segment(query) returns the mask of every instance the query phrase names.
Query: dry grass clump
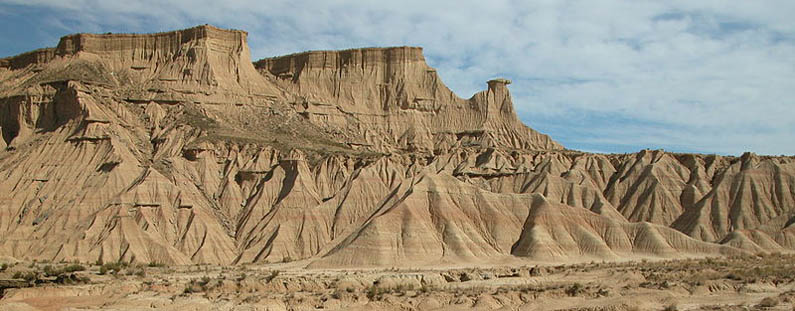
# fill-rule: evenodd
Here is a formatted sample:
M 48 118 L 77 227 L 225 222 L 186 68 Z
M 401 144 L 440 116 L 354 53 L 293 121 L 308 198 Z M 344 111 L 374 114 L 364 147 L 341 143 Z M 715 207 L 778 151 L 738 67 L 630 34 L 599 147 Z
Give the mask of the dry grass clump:
M 267 275 L 265 277 L 266 282 L 269 283 L 274 279 L 280 274 L 279 270 L 273 270 Z
M 127 275 L 134 275 L 140 277 L 146 277 L 146 270 L 147 266 L 152 267 L 151 263 L 147 265 L 143 264 L 132 264 L 120 261 L 118 262 L 113 262 L 101 264 L 98 274 L 103 275 L 110 274 L 114 276 Z
M 120 261 L 118 262 L 103 263 L 100 267 L 99 272 L 100 275 L 104 275 L 108 273 L 114 274 L 114 275 L 120 272 L 125 268 L 129 265 L 128 264 Z
M 680 282 L 689 286 L 699 286 L 713 280 L 726 280 L 745 283 L 769 282 L 777 285 L 786 283 L 795 282 L 795 274 L 790 273 L 795 268 L 795 264 L 788 264 L 795 262 L 795 255 L 775 253 L 750 256 L 736 256 L 720 258 L 692 259 L 634 263 L 634 270 L 640 272 L 646 279 L 645 288 L 665 288 L 665 284 L 673 284 Z
M 28 270 L 20 270 L 15 272 L 12 276 L 13 279 L 19 279 L 31 283 L 51 283 L 68 285 L 71 284 L 82 284 L 90 282 L 90 278 L 84 275 L 78 274 L 75 272 L 85 271 L 86 269 L 83 265 L 77 264 L 62 264 L 58 265 L 48 264 L 44 266 L 41 266 L 33 262 L 28 268 Z
M 404 295 L 408 291 L 416 290 L 414 286 L 410 284 L 399 284 L 393 287 L 379 287 L 378 284 L 374 284 L 369 286 L 365 291 L 367 298 L 371 300 L 379 300 L 383 299 L 383 296 L 387 294 L 394 294 L 400 296 Z
M 182 293 L 188 294 L 192 293 L 205 292 L 211 289 L 213 287 L 210 286 L 211 278 L 207 276 L 205 276 L 199 279 L 193 279 L 188 283 Z
M 18 271 L 13 274 L 12 278 L 17 279 L 21 279 L 26 281 L 31 282 L 38 280 L 40 276 L 39 275 L 36 271 Z
M 566 294 L 572 297 L 576 297 L 577 296 L 584 292 L 584 289 L 582 284 L 578 283 L 574 283 L 565 290 Z
M 76 272 L 79 271 L 85 271 L 86 269 L 85 267 L 79 264 L 72 264 L 69 265 L 58 267 L 50 265 L 45 266 L 43 269 L 45 276 L 52 277 L 56 277 L 63 274 Z

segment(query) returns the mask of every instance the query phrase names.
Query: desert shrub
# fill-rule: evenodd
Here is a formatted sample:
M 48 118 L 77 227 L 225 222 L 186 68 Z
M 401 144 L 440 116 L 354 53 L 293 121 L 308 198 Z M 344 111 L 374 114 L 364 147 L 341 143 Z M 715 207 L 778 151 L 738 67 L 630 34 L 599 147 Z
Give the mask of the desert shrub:
M 265 277 L 266 282 L 270 283 L 271 281 L 277 277 L 280 273 L 278 270 L 272 270 L 270 274 Z
M 87 269 L 79 264 L 72 264 L 61 267 L 55 267 L 51 265 L 46 265 L 43 269 L 44 274 L 49 277 L 57 277 L 64 274 L 77 272 L 78 271 L 83 271 Z
M 200 292 L 203 290 L 194 286 L 192 285 L 194 284 L 190 284 L 186 286 L 183 291 L 184 294 L 188 294 Z
M 669 303 L 671 304 L 666 305 L 663 310 L 666 311 L 675 311 L 679 310 L 678 305 L 674 303 Z
M 10 266 L 8 263 L 2 263 L 4 264 L 0 265 L 0 272 L 3 272 L 7 270 Z
M 732 272 L 733 273 L 729 273 L 726 277 L 726 279 L 738 281 L 742 281 L 743 279 L 744 278 L 740 276 L 736 273 Z
M 102 264 L 100 268 L 99 273 L 100 275 L 104 275 L 108 273 L 109 272 L 114 275 L 118 273 L 128 266 L 128 264 L 124 262 L 118 261 L 120 262 L 114 262 Z
M 53 281 L 57 284 L 62 284 L 66 285 L 75 284 L 82 284 L 89 283 L 91 279 L 85 276 L 80 276 L 73 273 L 63 273 L 59 275 L 58 275 L 55 281 Z
M 758 305 L 758 307 L 766 308 L 770 308 L 778 306 L 779 302 L 778 298 L 772 297 L 767 297 L 763 299 L 762 299 Z
M 580 294 L 584 291 L 583 286 L 582 284 L 578 283 L 574 283 L 565 290 L 565 293 L 570 296 L 575 297 L 573 296 L 577 296 Z
M 144 265 L 143 264 L 139 264 L 132 267 L 127 268 L 125 275 L 134 275 L 140 277 L 145 277 L 146 275 L 146 269 Z
M 17 271 L 12 277 L 15 279 L 22 279 L 29 282 L 38 280 L 39 279 L 38 274 L 37 272 L 31 271 Z
M 70 273 L 80 271 L 85 271 L 86 269 L 85 267 L 79 264 L 70 264 L 72 265 L 68 265 L 63 268 L 63 271 Z
M 367 288 L 366 293 L 367 298 L 371 300 L 373 300 L 379 298 L 383 295 L 384 291 L 376 285 L 371 285 L 371 286 Z
M 45 275 L 45 276 L 52 277 L 57 276 L 63 273 L 63 271 L 50 265 L 48 265 L 43 268 L 43 271 Z
M 200 279 L 193 279 L 188 283 L 182 293 L 188 294 L 193 293 L 203 292 L 207 291 L 211 289 L 210 283 L 212 279 L 207 276 L 205 276 Z
M 395 287 L 394 287 L 393 291 L 400 292 L 402 292 L 414 290 L 414 285 L 412 284 L 400 284 Z
M 153 261 L 148 263 L 148 267 L 165 267 L 166 265 L 167 264 L 163 263 Z

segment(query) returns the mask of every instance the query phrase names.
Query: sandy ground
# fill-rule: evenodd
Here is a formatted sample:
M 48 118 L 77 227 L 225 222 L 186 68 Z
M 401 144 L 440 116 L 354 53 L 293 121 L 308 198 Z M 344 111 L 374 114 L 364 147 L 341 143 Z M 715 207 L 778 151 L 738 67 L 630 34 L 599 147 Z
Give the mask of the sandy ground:
M 31 287 L 4 289 L 0 310 L 320 310 L 634 310 L 795 310 L 795 257 L 788 255 L 766 255 L 749 257 L 556 265 L 525 265 L 457 268 L 338 270 L 304 269 L 302 262 L 264 266 L 186 266 L 170 267 L 135 265 L 107 266 L 103 275 L 100 266 L 84 266 L 86 270 L 62 274 L 74 277 L 57 279 L 53 268 L 64 267 L 69 264 L 19 263 L 8 266 L 0 275 L 0 280 L 9 280 L 23 272 L 39 273 Z M 42 272 L 49 264 L 51 277 Z

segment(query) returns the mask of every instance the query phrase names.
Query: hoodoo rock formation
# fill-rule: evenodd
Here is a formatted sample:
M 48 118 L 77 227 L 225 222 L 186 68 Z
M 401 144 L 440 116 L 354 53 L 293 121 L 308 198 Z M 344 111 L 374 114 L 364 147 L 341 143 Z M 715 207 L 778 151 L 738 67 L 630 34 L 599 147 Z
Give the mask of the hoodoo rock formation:
M 205 26 L 158 34 L 79 34 L 63 37 L 57 46 L 0 60 L 0 255 L 30 260 L 126 261 L 177 264 L 205 263 L 220 264 L 259 263 L 305 260 L 312 267 L 459 265 L 486 263 L 724 255 L 795 250 L 795 158 L 759 156 L 749 153 L 739 157 L 673 153 L 645 150 L 636 154 L 604 155 L 567 150 L 547 136 L 525 126 L 516 116 L 506 79 L 495 79 L 467 100 L 448 89 L 417 47 L 374 48 L 306 52 L 251 62 L 245 32 Z

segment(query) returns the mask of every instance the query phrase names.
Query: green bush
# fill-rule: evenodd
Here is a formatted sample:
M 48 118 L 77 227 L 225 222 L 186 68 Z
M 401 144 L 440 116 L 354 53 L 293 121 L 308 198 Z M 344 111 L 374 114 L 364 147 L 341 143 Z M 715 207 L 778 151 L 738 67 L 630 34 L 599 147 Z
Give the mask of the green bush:
M 72 264 L 67 266 L 59 267 L 55 267 L 51 265 L 45 266 L 43 270 L 44 274 L 49 277 L 55 277 L 59 276 L 63 274 L 86 270 L 86 268 L 79 264 Z
M 17 271 L 12 277 L 15 279 L 22 279 L 29 282 L 39 280 L 38 273 L 37 273 L 33 271 L 24 271 L 26 272 L 21 271 Z
M 60 275 L 62 272 L 61 270 L 50 265 L 48 265 L 43 268 L 43 271 L 45 275 L 45 276 L 52 277 Z
M 72 265 L 68 265 L 63 268 L 64 271 L 69 273 L 81 271 L 85 271 L 86 269 L 85 267 L 79 264 L 70 264 Z

